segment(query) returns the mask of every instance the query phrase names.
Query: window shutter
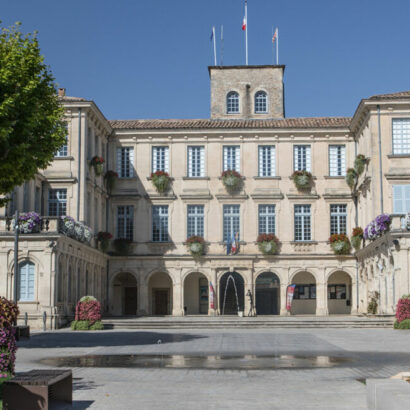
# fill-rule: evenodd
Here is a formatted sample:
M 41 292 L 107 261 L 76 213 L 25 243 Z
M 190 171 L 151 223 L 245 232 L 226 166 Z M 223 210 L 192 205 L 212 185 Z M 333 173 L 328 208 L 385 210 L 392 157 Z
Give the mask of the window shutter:
M 20 265 L 20 291 L 20 300 L 26 300 L 28 291 L 27 286 L 27 264 L 24 264 Z
M 228 168 L 228 163 L 227 159 L 228 153 L 228 147 L 223 147 L 223 169 L 225 172 Z
M 235 156 L 235 171 L 240 172 L 240 147 L 236 147 L 234 148 Z
M 128 147 L 129 159 L 129 177 L 133 177 L 134 175 L 134 150 L 131 146 L 129 149 Z
M 191 177 L 193 176 L 192 166 L 193 158 L 193 147 L 188 147 L 188 176 Z
M 169 148 L 167 147 L 163 147 L 164 153 L 164 170 L 165 172 L 169 172 Z
M 311 172 L 311 148 L 310 146 L 306 146 L 305 148 L 306 162 L 306 171 Z
M 299 148 L 298 146 L 294 146 L 294 169 L 295 171 L 299 170 Z
M 341 146 L 341 175 L 344 176 L 346 175 L 346 166 L 345 155 L 346 148 L 345 146 Z
M 404 185 L 403 188 L 403 193 L 404 197 L 403 206 L 405 207 L 404 212 L 405 213 L 410 213 L 410 185 Z
M 200 176 L 203 177 L 205 176 L 205 155 L 204 148 L 202 145 L 200 148 Z
M 121 170 L 122 168 L 122 162 L 121 158 L 122 150 L 121 148 L 117 148 L 117 172 L 120 177 L 123 177 Z
M 27 300 L 34 300 L 34 264 L 29 263 L 26 265 L 27 271 Z
M 158 168 L 157 167 L 157 147 L 153 147 L 152 150 L 152 172 L 156 172 Z
M 399 214 L 404 212 L 403 205 L 404 193 L 402 188 L 405 186 L 399 185 L 393 185 L 393 212 Z
M 271 170 L 269 177 L 270 176 L 275 176 L 276 174 L 276 148 L 275 146 L 271 146 L 270 149 L 271 168 L 270 166 Z

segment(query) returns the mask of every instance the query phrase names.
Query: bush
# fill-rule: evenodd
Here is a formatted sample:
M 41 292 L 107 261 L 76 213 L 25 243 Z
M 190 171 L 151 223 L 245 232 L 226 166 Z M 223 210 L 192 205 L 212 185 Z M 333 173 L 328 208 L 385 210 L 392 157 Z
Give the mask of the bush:
M 294 171 L 291 177 L 291 180 L 292 178 L 297 189 L 307 189 L 311 187 L 313 179 L 312 175 L 310 172 L 303 170 L 299 170 L 301 171 Z
M 14 369 L 17 347 L 15 337 L 15 330 L 13 327 L 19 313 L 17 305 L 1 296 L 0 298 L 0 380 L 3 380 L 14 375 Z
M 75 319 L 77 321 L 88 321 L 90 325 L 94 324 L 96 321 L 101 320 L 101 306 L 99 302 L 95 298 L 91 296 L 86 296 L 79 301 L 76 306 Z
M 90 329 L 88 330 L 104 330 L 104 326 L 102 322 L 103 321 L 98 321 L 96 322 L 88 328 Z
M 92 324 L 87 320 L 75 320 L 73 321 L 72 321 L 70 326 L 73 331 L 78 331 L 99 330 L 104 330 L 104 326 L 101 320 L 97 321 L 96 322 Z
M 19 312 L 17 305 L 14 302 L 10 301 L 3 297 L 0 297 L 0 328 L 6 327 L 10 327 L 11 326 L 16 322 Z
M 401 298 L 400 298 L 397 304 L 396 312 L 396 316 L 397 322 L 401 323 L 402 322 L 406 320 L 410 319 L 410 295 L 405 295 Z
M 376 314 L 378 309 L 379 293 L 380 292 L 375 291 L 369 293 L 369 301 L 367 310 L 369 314 Z
M 410 329 L 410 319 L 406 319 L 400 322 L 397 321 L 397 319 L 394 323 L 394 329 L 404 330 L 406 329 Z
M 350 252 L 351 245 L 350 244 L 349 238 L 344 234 L 333 234 L 329 239 L 329 240 L 331 247 L 335 254 L 341 255 L 344 254 L 349 254 Z

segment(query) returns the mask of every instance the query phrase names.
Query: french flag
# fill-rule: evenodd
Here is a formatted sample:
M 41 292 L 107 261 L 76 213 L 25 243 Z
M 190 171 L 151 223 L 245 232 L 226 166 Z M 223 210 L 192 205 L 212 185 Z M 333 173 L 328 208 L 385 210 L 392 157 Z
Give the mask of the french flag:
M 238 234 L 232 235 L 231 253 L 232 255 L 235 254 L 236 254 L 238 247 L 236 235 L 237 237 L 237 235 Z
M 242 30 L 245 31 L 246 29 L 247 24 L 246 17 L 243 18 L 242 26 Z

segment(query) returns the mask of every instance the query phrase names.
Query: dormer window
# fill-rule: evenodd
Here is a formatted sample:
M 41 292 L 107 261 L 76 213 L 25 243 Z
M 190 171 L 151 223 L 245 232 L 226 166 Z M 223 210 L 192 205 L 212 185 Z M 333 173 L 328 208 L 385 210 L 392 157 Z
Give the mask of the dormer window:
M 267 113 L 267 93 L 263 91 L 258 91 L 255 95 L 255 113 Z
M 232 114 L 239 113 L 239 94 L 236 92 L 232 91 L 227 94 L 227 112 L 228 114 Z

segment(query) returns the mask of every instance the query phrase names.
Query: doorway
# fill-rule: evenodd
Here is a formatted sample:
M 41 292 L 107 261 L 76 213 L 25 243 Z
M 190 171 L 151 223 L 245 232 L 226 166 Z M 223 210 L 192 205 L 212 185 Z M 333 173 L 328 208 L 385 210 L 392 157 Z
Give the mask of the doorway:
M 124 314 L 127 315 L 136 315 L 137 309 L 137 287 L 128 287 L 124 288 L 124 297 L 125 301 L 124 306 Z
M 154 314 L 157 315 L 168 315 L 169 313 L 169 290 L 167 289 L 154 289 L 153 291 L 154 307 Z
M 255 288 L 256 294 L 256 311 L 258 315 L 278 315 L 279 311 L 280 301 L 279 288 L 280 284 L 279 279 L 275 273 L 269 272 L 265 272 L 260 274 L 256 280 Z

